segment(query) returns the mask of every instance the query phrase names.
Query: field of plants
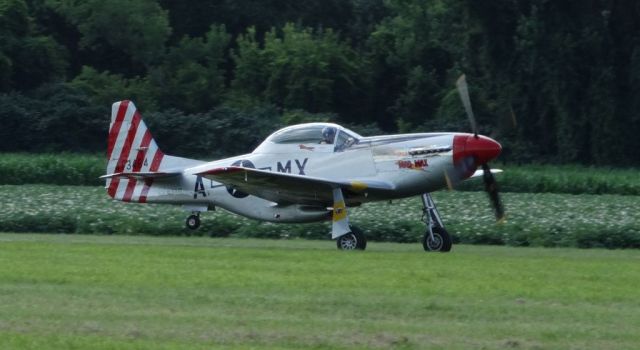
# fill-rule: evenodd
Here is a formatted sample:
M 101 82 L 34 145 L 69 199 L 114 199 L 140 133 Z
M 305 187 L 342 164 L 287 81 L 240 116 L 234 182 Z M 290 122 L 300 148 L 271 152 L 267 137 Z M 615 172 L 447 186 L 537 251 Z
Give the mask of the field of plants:
M 640 201 L 638 196 L 504 193 L 503 200 L 507 209 L 507 222 L 497 225 L 485 194 L 481 192 L 442 191 L 433 194 L 447 227 L 457 243 L 486 244 L 504 244 L 516 246 L 636 248 L 640 246 L 640 211 L 636 210 Z M 75 186 L 35 185 L 23 186 L 5 185 L 0 187 L 0 196 L 3 200 L 0 212 L 0 232 L 34 232 L 171 235 L 204 235 L 218 237 L 230 236 L 237 237 L 328 239 L 330 230 L 328 223 L 306 224 L 274 224 L 257 222 L 220 210 L 202 214 L 203 224 L 197 232 L 184 228 L 185 212 L 178 206 L 132 204 L 112 201 L 101 187 Z M 425 227 L 421 222 L 421 204 L 418 197 L 401 201 L 372 203 L 351 210 L 351 222 L 363 229 L 370 241 L 418 242 Z
M 522 246 L 640 248 L 640 211 L 636 210 L 640 203 L 640 178 L 636 169 L 613 169 L 576 166 L 498 166 L 505 170 L 498 178 L 507 212 L 507 221 L 499 225 L 495 223 L 485 195 L 481 190 L 482 182 L 472 180 L 459 185 L 455 192 L 443 191 L 433 194 L 455 243 L 486 244 Z M 3 200 L 0 212 L 0 232 L 42 232 L 104 234 L 193 235 L 273 238 L 277 239 L 290 238 L 328 239 L 329 225 L 325 223 L 295 225 L 260 223 L 228 213 L 223 210 L 203 214 L 203 226 L 195 233 L 184 228 L 185 213 L 178 207 L 158 205 L 139 205 L 110 201 L 97 178 L 104 173 L 104 161 L 101 155 L 53 154 L 3 154 L 0 158 L 0 195 Z M 420 221 L 421 205 L 419 199 L 413 198 L 391 203 L 371 203 L 351 210 L 352 223 L 362 228 L 370 241 L 418 242 L 425 227 Z
M 450 254 L 426 254 L 412 245 L 371 242 L 368 252 L 340 252 L 319 241 L 301 240 L 288 241 L 223 238 L 13 234 L 1 233 L 0 242 L 0 348 L 5 349 L 302 349 L 635 349 L 640 342 L 640 302 L 636 296 L 640 286 L 640 250 L 623 251 L 495 247 L 460 245 Z

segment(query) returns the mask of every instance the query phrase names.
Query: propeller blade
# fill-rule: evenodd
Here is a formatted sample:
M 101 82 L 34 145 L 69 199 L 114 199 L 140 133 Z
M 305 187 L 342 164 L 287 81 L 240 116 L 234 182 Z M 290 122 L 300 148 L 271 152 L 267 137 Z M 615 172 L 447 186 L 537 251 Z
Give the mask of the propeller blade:
M 448 190 L 451 191 L 454 189 L 453 186 L 453 184 L 446 170 L 444 172 L 445 181 L 447 185 Z
M 504 219 L 505 215 L 504 209 L 500 198 L 497 184 L 489 166 L 485 163 L 486 164 L 482 164 L 483 174 L 483 178 L 485 186 L 485 190 L 489 196 L 492 206 L 494 210 L 497 221 L 501 221 Z
M 478 133 L 477 126 L 471 105 L 471 103 L 465 73 L 457 79 L 456 86 L 464 107 L 470 123 L 473 132 L 475 137 L 478 138 Z
M 517 118 L 514 111 L 512 106 L 510 105 L 511 120 L 513 128 L 517 128 Z

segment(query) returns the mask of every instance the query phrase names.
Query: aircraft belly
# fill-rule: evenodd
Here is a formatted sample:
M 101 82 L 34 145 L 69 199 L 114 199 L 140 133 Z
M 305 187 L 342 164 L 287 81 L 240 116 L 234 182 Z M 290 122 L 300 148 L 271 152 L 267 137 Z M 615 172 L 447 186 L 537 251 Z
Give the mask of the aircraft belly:
M 257 220 L 278 223 L 298 223 L 324 221 L 330 217 L 331 211 L 324 207 L 302 205 L 298 204 L 282 205 L 257 197 L 251 195 L 243 198 L 236 198 L 230 195 L 226 190 L 214 190 L 213 196 L 214 204 L 219 207 L 236 214 Z

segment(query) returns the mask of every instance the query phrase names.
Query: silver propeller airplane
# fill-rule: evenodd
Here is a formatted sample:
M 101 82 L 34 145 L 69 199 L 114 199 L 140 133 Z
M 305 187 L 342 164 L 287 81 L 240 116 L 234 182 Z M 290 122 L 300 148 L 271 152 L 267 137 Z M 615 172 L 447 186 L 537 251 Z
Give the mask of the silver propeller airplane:
M 162 203 L 180 205 L 191 214 L 185 222 L 190 229 L 197 229 L 200 224 L 200 213 L 220 207 L 237 214 L 257 220 L 284 223 L 299 223 L 332 220 L 331 234 L 340 250 L 366 249 L 366 238 L 357 227 L 350 225 L 347 208 L 374 201 L 386 201 L 420 195 L 423 202 L 423 219 L 426 224 L 423 246 L 426 251 L 450 251 L 452 243 L 430 193 L 472 177 L 482 176 L 497 218 L 501 219 L 504 213 L 493 174 L 487 163 L 500 155 L 501 145 L 492 139 L 478 134 L 470 103 L 466 82 L 463 75 L 457 85 L 474 133 L 421 133 L 365 137 L 339 125 L 330 123 L 312 123 L 290 126 L 274 132 L 251 153 L 209 162 L 166 155 L 160 150 L 133 103 L 127 100 L 113 103 L 108 141 L 107 160 L 106 190 L 114 200 L 142 203 Z

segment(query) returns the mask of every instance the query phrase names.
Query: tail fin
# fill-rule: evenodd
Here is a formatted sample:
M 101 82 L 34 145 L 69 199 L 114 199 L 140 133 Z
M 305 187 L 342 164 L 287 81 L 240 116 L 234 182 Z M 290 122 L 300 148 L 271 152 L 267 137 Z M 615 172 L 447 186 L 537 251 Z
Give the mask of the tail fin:
M 117 102 L 112 105 L 111 123 L 109 131 L 107 153 L 107 174 L 127 172 L 155 172 L 159 170 L 165 156 L 158 146 L 142 119 L 134 104 L 129 100 Z M 121 178 L 116 177 L 107 179 L 106 186 L 109 196 L 115 199 L 126 201 L 146 202 L 146 197 L 152 182 L 146 180 L 140 183 L 134 178 Z

